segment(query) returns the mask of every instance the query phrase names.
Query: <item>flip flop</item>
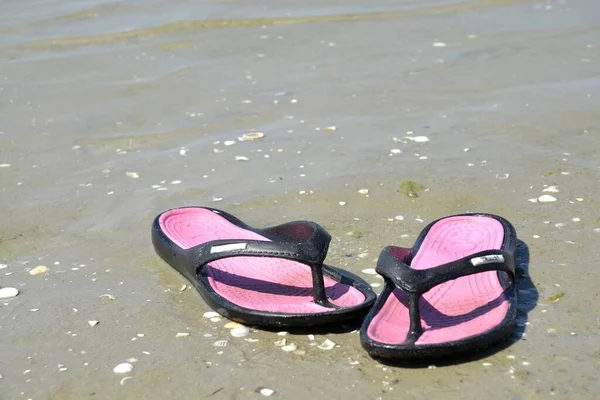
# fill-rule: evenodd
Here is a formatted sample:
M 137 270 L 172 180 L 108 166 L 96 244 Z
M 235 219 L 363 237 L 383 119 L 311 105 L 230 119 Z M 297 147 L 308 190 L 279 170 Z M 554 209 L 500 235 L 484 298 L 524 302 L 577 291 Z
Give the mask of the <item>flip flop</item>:
M 373 307 L 365 319 L 360 331 L 361 343 L 371 356 L 383 358 L 408 359 L 438 357 L 481 349 L 510 335 L 516 321 L 517 305 L 517 295 L 515 281 L 515 258 L 517 239 L 515 229 L 506 219 L 490 214 L 460 214 L 439 219 L 429 224 L 421 233 L 411 249 L 389 246 L 382 250 L 376 268 L 377 272 L 384 277 L 385 284 Z
M 331 237 L 321 226 L 311 221 L 297 221 L 262 229 L 253 228 L 226 212 L 208 207 L 187 207 L 168 210 L 157 216 L 152 224 L 152 239 L 156 253 L 195 286 L 209 306 L 226 318 L 250 325 L 277 327 L 303 327 L 340 322 L 365 315 L 374 302 L 376 297 L 370 286 L 362 279 L 346 271 L 323 264 L 327 253 Z

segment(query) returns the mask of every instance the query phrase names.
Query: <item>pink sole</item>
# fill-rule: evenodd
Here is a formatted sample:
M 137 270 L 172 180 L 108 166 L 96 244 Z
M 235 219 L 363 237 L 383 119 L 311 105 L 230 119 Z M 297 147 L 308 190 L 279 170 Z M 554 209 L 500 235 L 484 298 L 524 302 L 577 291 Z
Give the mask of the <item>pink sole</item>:
M 483 333 L 500 324 L 507 315 L 509 303 L 496 273 L 493 271 L 459 278 L 439 285 L 423 295 L 420 302 L 420 307 L 424 334 L 417 340 L 416 345 L 427 345 L 452 342 Z M 426 269 L 459 259 L 475 252 L 492 249 L 500 249 L 504 238 L 504 230 L 500 222 L 492 218 L 479 216 L 459 216 L 443 219 L 435 224 L 428 233 L 410 267 L 417 269 Z M 402 344 L 405 340 L 410 327 L 406 295 L 399 289 L 395 289 L 368 327 L 367 334 L 376 341 L 387 344 Z
M 224 298 L 239 306 L 255 310 L 283 313 L 308 314 L 331 311 L 333 310 L 313 303 L 311 269 L 306 265 L 288 260 L 273 258 L 244 256 L 215 261 L 204 267 L 208 274 L 208 281 L 214 291 Z M 216 213 L 202 208 L 183 208 L 169 211 L 161 215 L 159 222 L 163 231 L 174 243 L 185 249 L 213 240 L 224 239 L 239 239 L 270 240 L 254 232 L 249 231 L 235 225 Z M 343 307 L 350 307 L 359 305 L 365 301 L 365 296 L 355 288 L 338 282 L 325 276 L 324 278 L 327 296 L 333 304 Z

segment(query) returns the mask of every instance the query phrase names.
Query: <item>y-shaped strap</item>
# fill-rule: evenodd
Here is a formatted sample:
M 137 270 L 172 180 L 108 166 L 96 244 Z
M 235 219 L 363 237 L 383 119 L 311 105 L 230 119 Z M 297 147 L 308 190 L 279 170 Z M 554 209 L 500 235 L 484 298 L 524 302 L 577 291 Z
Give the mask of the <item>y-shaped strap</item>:
M 316 223 L 308 221 L 296 221 L 258 231 L 261 235 L 273 241 L 238 239 L 214 240 L 199 245 L 191 249 L 192 253 L 190 266 L 193 266 L 192 276 L 196 276 L 199 270 L 209 263 L 220 259 L 243 256 L 283 258 L 303 263 L 311 267 L 313 286 L 313 298 L 316 303 L 328 307 L 334 307 L 328 300 L 326 296 L 322 267 L 332 237 L 321 227 Z
M 489 271 L 499 271 L 507 273 L 514 285 L 515 273 L 514 255 L 504 250 L 487 250 L 475 253 L 461 259 L 435 267 L 420 270 L 411 268 L 408 263 L 413 257 L 413 250 L 391 246 L 384 248 L 378 260 L 376 271 L 406 293 L 408 298 L 408 305 L 410 317 L 410 328 L 407 340 L 413 344 L 423 333 L 420 314 L 419 301 L 422 295 L 434 287 L 448 281 L 461 277 Z

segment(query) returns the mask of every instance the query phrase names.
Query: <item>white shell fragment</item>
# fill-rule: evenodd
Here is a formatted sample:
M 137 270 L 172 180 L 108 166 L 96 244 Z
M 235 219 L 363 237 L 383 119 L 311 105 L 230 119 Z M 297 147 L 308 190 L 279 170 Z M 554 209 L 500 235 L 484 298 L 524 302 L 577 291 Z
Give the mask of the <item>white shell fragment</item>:
M 231 329 L 230 333 L 232 337 L 238 337 L 236 338 L 248 336 L 247 335 L 249 334 L 249 329 L 246 327 L 238 327 L 240 328 L 235 328 Z
M 129 363 L 122 363 L 114 367 L 113 371 L 116 373 L 120 374 L 127 373 L 131 372 L 133 369 L 133 365 Z
M 114 296 L 110 294 L 104 294 L 98 297 L 102 298 L 100 299 L 115 300 L 115 296 Z
M 538 199 L 537 198 L 538 202 L 543 202 L 541 203 L 548 202 L 554 202 L 558 200 L 554 197 L 550 195 L 542 195 Z
M 96 326 L 99 322 L 100 321 L 95 320 L 92 320 L 88 321 L 88 324 L 92 327 Z
M 240 138 L 239 136 L 238 140 L 243 141 L 251 141 L 263 138 L 265 136 L 264 133 L 260 132 L 251 132 L 243 134 Z
M 208 311 L 210 312 L 205 312 L 203 315 L 204 317 L 209 319 L 212 318 L 220 316 L 221 315 L 216 312 L 212 311 Z
M 224 328 L 228 329 L 241 328 L 245 326 L 241 324 L 236 322 L 230 321 L 224 325 Z
M 542 192 L 547 193 L 558 193 L 559 191 L 558 186 L 548 186 L 548 187 L 542 190 Z
M 413 141 L 420 143 L 428 142 L 429 140 L 429 138 L 425 136 L 417 136 L 413 138 Z
M 260 391 L 261 395 L 268 397 L 275 393 L 276 392 L 272 389 L 268 388 L 262 388 Z
M 139 174 L 135 172 L 126 172 L 126 176 L 130 178 L 136 179 L 139 178 Z
M 297 347 L 294 343 L 287 345 L 281 347 L 282 350 L 286 352 L 296 351 Z
M 228 140 L 223 143 L 225 146 L 229 146 L 233 145 L 237 143 L 235 140 Z
M 213 343 L 213 346 L 218 347 L 226 347 L 227 343 L 227 340 L 218 340 Z
M 373 268 L 366 268 L 368 269 L 364 269 L 363 268 L 362 273 L 369 275 L 374 275 L 376 274 L 376 270 Z
M 182 337 L 186 337 L 190 335 L 190 333 L 188 332 L 179 332 L 176 334 L 176 338 Z
M 6 287 L 1 289 L 0 290 L 0 299 L 7 299 L 11 298 L 16 297 L 19 293 L 18 289 L 10 287 Z
M 244 156 L 236 156 L 235 159 L 237 161 L 249 161 L 249 158 Z
M 334 348 L 336 344 L 332 341 L 328 339 L 327 339 L 317 347 L 323 350 L 330 350 Z
M 367 189 L 361 189 L 357 192 L 359 193 L 362 194 L 366 194 L 365 195 L 369 193 L 369 190 Z

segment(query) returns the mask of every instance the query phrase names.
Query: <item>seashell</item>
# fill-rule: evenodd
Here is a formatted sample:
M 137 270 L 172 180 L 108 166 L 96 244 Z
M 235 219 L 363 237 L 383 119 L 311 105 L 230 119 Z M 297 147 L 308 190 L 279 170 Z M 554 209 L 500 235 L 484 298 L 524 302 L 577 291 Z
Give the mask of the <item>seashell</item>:
M 228 329 L 241 328 L 245 326 L 239 323 L 235 322 L 233 322 L 232 321 L 227 323 L 224 326 L 224 328 Z
M 546 188 L 542 190 L 542 192 L 547 193 L 558 193 L 559 191 L 558 186 L 556 186 L 552 185 L 554 186 L 549 186 Z
M 176 338 L 182 337 L 186 337 L 190 335 L 190 333 L 188 332 L 180 332 L 176 334 Z
M 240 138 L 239 136 L 238 140 L 243 141 L 251 141 L 263 138 L 265 136 L 264 133 L 260 132 L 251 132 L 243 134 Z
M 212 311 L 208 311 L 210 312 L 205 312 L 203 315 L 204 317 L 209 319 L 212 318 L 217 317 L 221 314 L 217 314 L 219 313 Z
M 558 200 L 554 197 L 550 195 L 543 195 L 536 199 L 540 202 L 554 202 Z
M 272 389 L 268 388 L 263 388 L 259 390 L 262 396 L 268 397 L 275 393 L 276 392 Z
M 416 142 L 422 143 L 430 141 L 429 140 L 429 138 L 425 136 L 417 136 L 412 139 Z
M 129 363 L 122 363 L 114 367 L 113 371 L 116 373 L 121 374 L 131 372 L 133 369 L 133 365 Z
M 336 344 L 332 341 L 328 339 L 327 339 L 322 343 L 318 346 L 318 347 L 323 350 L 330 350 L 334 348 Z
M 230 333 L 232 337 L 244 337 L 248 335 L 249 333 L 249 329 L 245 327 L 238 327 L 240 328 L 235 328 L 231 329 Z
M 375 269 L 373 268 L 366 268 L 368 269 L 364 269 L 361 271 L 365 274 L 370 275 L 375 275 L 377 273 Z
M 293 351 L 297 349 L 297 347 L 294 343 L 287 345 L 281 347 L 282 350 L 288 352 L 289 352 Z

